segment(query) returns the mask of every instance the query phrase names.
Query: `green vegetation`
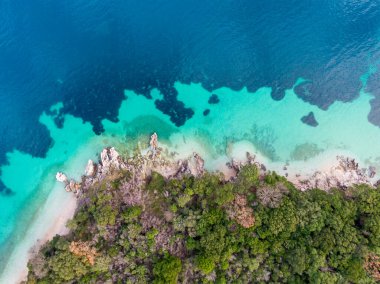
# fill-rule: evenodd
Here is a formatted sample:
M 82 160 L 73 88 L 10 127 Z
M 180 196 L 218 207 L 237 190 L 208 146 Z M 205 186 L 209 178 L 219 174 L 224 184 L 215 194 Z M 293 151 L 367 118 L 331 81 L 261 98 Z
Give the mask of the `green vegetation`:
M 184 176 L 179 179 L 168 180 L 154 172 L 142 188 L 131 187 L 128 173 L 117 174 L 87 189 L 80 198 L 80 207 L 74 218 L 69 223 L 72 232 L 66 236 L 57 236 L 43 247 L 39 253 L 29 263 L 28 283 L 222 283 L 374 283 L 380 279 L 380 190 L 362 184 L 344 191 L 336 189 L 326 192 L 316 189 L 304 192 L 295 189 L 293 185 L 284 178 L 272 173 L 260 177 L 258 168 L 252 166 L 244 166 L 234 182 L 223 182 L 219 175 L 206 173 L 201 177 Z

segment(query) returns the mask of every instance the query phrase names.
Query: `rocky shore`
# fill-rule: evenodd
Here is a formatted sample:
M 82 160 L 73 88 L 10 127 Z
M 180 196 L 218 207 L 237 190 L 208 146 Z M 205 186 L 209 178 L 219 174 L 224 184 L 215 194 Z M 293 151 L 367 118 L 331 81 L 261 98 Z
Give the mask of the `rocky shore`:
M 114 147 L 105 148 L 100 154 L 100 159 L 98 164 L 91 160 L 88 161 L 82 181 L 77 181 L 70 179 L 62 172 L 58 172 L 56 176 L 57 181 L 64 183 L 66 191 L 79 194 L 80 189 L 86 189 L 94 183 L 100 181 L 115 170 L 129 171 L 132 176 L 130 187 L 140 186 L 152 172 L 156 172 L 167 178 L 179 178 L 185 175 L 191 175 L 195 177 L 201 176 L 205 171 L 205 163 L 203 159 L 199 154 L 195 152 L 189 157 L 185 159 L 175 159 L 173 153 L 169 154 L 168 151 L 163 151 L 163 148 L 158 146 L 158 137 L 155 132 L 151 137 L 149 149 L 141 152 L 132 157 L 124 158 L 120 155 Z M 288 164 L 283 167 L 284 174 L 299 190 L 307 190 L 317 188 L 324 190 L 328 190 L 332 188 L 346 189 L 356 184 L 363 184 L 375 186 L 380 182 L 376 180 L 376 169 L 373 167 L 365 168 L 361 168 L 355 159 L 342 156 L 336 156 L 337 164 L 325 169 L 316 171 L 310 174 L 303 173 L 294 173 L 290 175 L 286 172 L 288 169 Z M 226 180 L 231 180 L 235 179 L 237 174 L 244 165 L 256 165 L 262 175 L 266 174 L 269 170 L 266 165 L 258 160 L 256 156 L 246 151 L 246 159 L 243 161 L 238 161 L 233 158 L 225 165 L 232 173 L 223 175 Z
M 378 181 L 376 181 L 376 170 L 374 167 L 364 168 L 360 168 L 358 164 L 355 159 L 350 158 L 341 156 L 337 156 L 336 158 L 338 165 L 330 168 L 324 171 L 317 171 L 310 176 L 305 177 L 300 175 L 293 182 L 298 189 L 305 190 L 315 188 L 326 190 L 333 188 L 346 189 L 356 184 L 365 184 L 373 186 L 377 185 Z
M 100 154 L 100 159 L 98 164 L 91 160 L 88 161 L 85 171 L 85 174 L 80 181 L 76 181 L 67 177 L 64 173 L 60 172 L 56 174 L 57 181 L 64 183 L 66 191 L 80 194 L 80 189 L 84 190 L 96 182 L 99 182 L 114 172 L 121 171 L 129 172 L 132 177 L 130 180 L 130 187 L 139 186 L 145 182 L 147 177 L 153 172 L 157 172 L 166 178 L 179 178 L 185 175 L 191 175 L 197 177 L 204 173 L 204 160 L 196 153 L 186 159 L 173 159 L 172 155 L 164 154 L 163 149 L 157 145 L 157 135 L 153 133 L 150 143 L 149 149 L 132 157 L 124 158 L 118 153 L 114 147 L 104 148 Z

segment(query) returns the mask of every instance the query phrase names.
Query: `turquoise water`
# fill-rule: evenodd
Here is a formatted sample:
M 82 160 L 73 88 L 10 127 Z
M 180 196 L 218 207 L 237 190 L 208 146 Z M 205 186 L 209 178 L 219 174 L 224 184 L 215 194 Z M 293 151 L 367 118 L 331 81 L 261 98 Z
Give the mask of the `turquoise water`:
M 270 88 L 264 87 L 251 94 L 245 89 L 234 91 L 228 88 L 220 88 L 211 93 L 198 84 L 184 84 L 176 81 L 175 87 L 178 92 L 178 98 L 187 106 L 194 110 L 194 116 L 182 127 L 176 127 L 168 116 L 157 110 L 154 101 L 163 95 L 156 89 L 151 92 L 152 100 L 137 94 L 133 91 L 125 90 L 125 98 L 120 107 L 118 115 L 118 123 L 105 119 L 101 121 L 105 132 L 99 136 L 95 135 L 90 124 L 70 115 L 65 115 L 62 129 L 53 122 L 62 108 L 62 104 L 53 105 L 49 116 L 45 113 L 41 115 L 40 122 L 46 126 L 54 142 L 44 158 L 37 158 L 25 153 L 14 151 L 7 154 L 9 164 L 2 167 L 1 180 L 16 193 L 12 196 L 0 196 L 2 212 L 1 225 L 2 229 L 1 240 L 4 248 L 12 247 L 21 242 L 28 224 L 32 221 L 37 208 L 41 206 L 53 189 L 64 191 L 63 186 L 56 186 L 55 177 L 56 171 L 63 170 L 70 176 L 77 178 L 83 173 L 88 158 L 95 159 L 103 147 L 112 145 L 124 152 L 133 149 L 139 141 L 142 148 L 146 148 L 149 135 L 154 131 L 158 133 L 160 141 L 175 150 L 192 152 L 197 151 L 208 157 L 205 164 L 211 167 L 207 162 L 220 156 L 228 156 L 231 144 L 241 141 L 249 141 L 257 152 L 271 160 L 284 162 L 310 159 L 327 151 L 344 150 L 368 164 L 380 166 L 380 153 L 376 143 L 380 138 L 380 130 L 366 119 L 370 106 L 371 95 L 364 92 L 355 100 L 349 103 L 335 102 L 327 111 L 323 111 L 297 97 L 292 89 L 287 90 L 284 100 L 274 102 L 270 96 Z M 314 113 L 316 119 L 319 123 L 318 127 L 312 127 L 302 122 L 299 118 L 311 111 Z M 217 94 L 220 103 L 212 104 L 208 102 L 211 94 Z M 203 113 L 205 109 L 209 109 L 209 115 Z
M 329 155 L 341 153 L 358 158 L 363 166 L 374 165 L 380 170 L 380 73 L 377 69 L 380 51 L 380 7 L 378 1 L 342 1 L 338 0 L 304 1 L 202 1 L 196 0 L 98 1 L 70 0 L 62 2 L 45 1 L 5 0 L 0 4 L 0 135 L 0 270 L 7 264 L 9 255 L 16 247 L 25 253 L 34 240 L 51 227 L 57 214 L 64 212 L 70 201 L 61 184 L 55 182 L 55 173 L 62 170 L 71 177 L 80 178 L 88 159 L 95 159 L 103 147 L 114 146 L 122 153 L 129 153 L 139 144 L 145 148 L 151 132 L 158 132 L 160 141 L 183 156 L 198 150 L 206 159 L 206 167 L 214 170 L 233 156 L 248 149 L 264 159 L 271 166 L 289 164 L 306 168 Z M 16 256 L 10 263 L 22 266 Z M 43 215 L 50 205 L 51 212 Z

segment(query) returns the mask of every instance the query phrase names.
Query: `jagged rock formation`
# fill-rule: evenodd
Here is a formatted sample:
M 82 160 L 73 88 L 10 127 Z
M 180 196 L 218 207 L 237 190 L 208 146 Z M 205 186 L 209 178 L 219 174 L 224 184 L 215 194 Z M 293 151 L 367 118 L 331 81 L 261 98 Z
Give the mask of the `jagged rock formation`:
M 68 179 L 66 175 L 61 172 L 57 172 L 56 176 L 56 180 L 60 182 L 65 183 L 65 184 L 68 183 Z
M 101 161 L 100 159 L 101 169 L 104 172 L 108 172 L 108 170 L 112 167 L 117 169 L 121 168 L 121 162 L 122 164 L 121 158 L 119 154 L 115 149 L 114 147 L 109 147 L 111 148 L 107 148 L 103 149 L 100 155 Z
M 367 169 L 365 168 L 360 168 L 357 162 L 353 159 L 341 156 L 337 156 L 338 164 L 339 165 L 331 167 L 328 171 L 317 171 L 308 176 L 297 174 L 294 179 L 290 179 L 296 187 L 301 190 L 305 190 L 317 188 L 324 190 L 335 188 L 345 189 L 356 184 L 366 184 L 371 186 L 375 186 L 373 179 L 376 175 L 376 169 L 372 166 Z M 264 164 L 262 164 L 256 160 L 256 156 L 247 152 L 246 155 L 247 156 L 246 161 L 239 161 L 232 159 L 230 163 L 225 164 L 231 169 L 238 173 L 243 166 L 247 164 L 256 165 L 260 170 L 262 175 L 266 173 L 266 168 Z M 283 170 L 287 170 L 287 166 L 285 166 Z M 288 178 L 288 172 L 284 175 Z
M 56 176 L 57 180 L 64 183 L 66 191 L 77 193 L 82 187 L 86 188 L 95 182 L 100 181 L 114 171 L 127 171 L 131 173 L 131 177 L 128 187 L 140 187 L 153 172 L 157 172 L 166 178 L 178 178 L 185 175 L 201 176 L 204 172 L 204 160 L 195 152 L 189 158 L 182 160 L 176 160 L 171 157 L 164 155 L 162 149 L 158 145 L 158 137 L 155 132 L 151 137 L 149 150 L 144 154 L 139 154 L 132 157 L 126 158 L 121 157 L 114 147 L 104 148 L 100 155 L 100 159 L 99 164 L 95 164 L 92 160 L 89 160 L 81 184 L 72 180 L 68 180 L 67 176 L 59 171 Z M 317 171 L 309 176 L 296 175 L 294 179 L 291 180 L 298 189 L 305 190 L 316 188 L 327 190 L 331 188 L 337 188 L 344 189 L 356 184 L 362 184 L 373 185 L 372 180 L 376 174 L 375 168 L 361 169 L 358 164 L 354 159 L 338 156 L 338 166 L 332 168 L 328 171 Z M 245 164 L 256 165 L 260 171 L 261 176 L 265 174 L 267 170 L 265 166 L 256 160 L 256 156 L 246 152 L 246 161 L 238 161 L 233 159 L 226 165 L 237 174 Z
M 93 176 L 95 174 L 96 168 L 94 162 L 91 160 L 89 160 L 86 167 L 85 171 L 85 175 L 88 176 Z
M 56 180 L 65 184 L 65 189 L 67 192 L 71 192 L 78 193 L 81 187 L 81 184 L 72 179 L 69 180 L 67 176 L 61 172 L 57 172 L 56 176 Z
M 157 133 L 153 133 L 150 140 L 150 146 L 152 151 L 155 151 L 157 149 L 158 145 L 158 137 Z
M 332 188 L 336 188 L 345 189 L 356 184 L 362 184 L 373 185 L 373 182 L 371 180 L 376 174 L 375 170 L 372 166 L 368 169 L 363 168 L 359 168 L 358 163 L 353 159 L 341 156 L 337 156 L 338 166 L 332 168 L 328 171 L 323 172 L 319 171 L 315 172 L 312 176 L 305 178 L 306 177 L 300 178 L 294 182 L 299 189 L 304 190 L 315 188 L 326 190 Z
M 139 154 L 128 158 L 124 158 L 117 152 L 115 148 L 111 147 L 103 149 L 100 155 L 100 160 L 98 164 L 89 159 L 81 184 L 73 180 L 68 181 L 67 177 L 61 173 L 57 173 L 57 177 L 64 182 L 66 191 L 71 192 L 78 193 L 81 188 L 85 190 L 95 182 L 99 182 L 116 171 L 128 171 L 131 175 L 131 179 L 126 186 L 131 188 L 135 187 L 139 187 L 145 183 L 147 178 L 154 172 L 157 172 L 166 178 L 177 178 L 186 175 L 201 176 L 204 172 L 204 160 L 195 152 L 189 158 L 182 160 L 176 160 L 162 154 L 162 149 L 158 147 L 158 137 L 155 132 L 151 137 L 149 150 L 144 154 Z
M 260 169 L 261 174 L 263 174 L 266 172 L 266 168 L 265 165 L 256 160 L 256 155 L 252 155 L 251 153 L 247 152 L 246 153 L 246 160 L 244 161 L 238 161 L 232 158 L 231 162 L 226 163 L 227 167 L 233 170 L 237 173 L 239 172 L 244 165 L 254 165 L 259 169 Z
M 191 171 L 193 175 L 197 176 L 203 174 L 204 170 L 204 161 L 199 154 L 198 154 L 194 152 L 193 155 L 192 159 L 189 160 L 190 164 Z
M 72 179 L 71 179 L 69 183 L 66 184 L 65 189 L 67 192 L 71 192 L 78 193 L 81 187 L 81 184 Z

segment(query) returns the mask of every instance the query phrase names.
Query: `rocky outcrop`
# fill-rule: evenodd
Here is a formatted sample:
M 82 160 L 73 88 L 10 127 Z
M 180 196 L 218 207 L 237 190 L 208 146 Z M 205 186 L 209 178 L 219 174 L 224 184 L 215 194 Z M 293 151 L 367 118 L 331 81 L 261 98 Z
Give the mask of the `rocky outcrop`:
M 235 170 L 237 172 L 239 172 L 242 167 L 246 164 L 246 162 L 238 161 L 233 158 L 232 157 L 231 161 L 226 164 L 228 168 Z
M 103 172 L 107 172 L 112 168 L 119 169 L 121 168 L 122 160 L 119 154 L 115 149 L 114 147 L 110 147 L 103 149 L 100 155 L 100 160 L 101 168 Z
M 81 184 L 72 179 L 69 180 L 66 175 L 61 172 L 57 172 L 56 176 L 56 180 L 65 184 L 65 189 L 67 192 L 71 192 L 78 193 L 81 187 Z
M 157 133 L 153 133 L 151 136 L 150 140 L 150 144 L 149 142 L 152 151 L 156 151 L 156 150 L 158 146 L 158 137 Z
M 204 172 L 204 161 L 199 154 L 198 154 L 194 152 L 192 157 L 190 157 L 188 161 L 188 165 L 190 170 L 191 175 L 198 176 L 202 175 Z
M 92 160 L 89 160 L 86 167 L 85 171 L 85 175 L 91 177 L 95 175 L 96 170 L 96 166 Z
M 244 161 L 239 161 L 233 158 L 232 158 L 230 162 L 226 163 L 226 166 L 230 169 L 234 170 L 237 174 L 239 172 L 244 165 L 255 165 L 263 174 L 266 170 L 266 169 L 265 165 L 262 164 L 256 160 L 256 155 L 252 155 L 251 153 L 247 152 L 246 153 L 246 160 Z
M 81 189 L 85 190 L 96 182 L 99 182 L 109 177 L 110 173 L 115 174 L 121 170 L 130 173 L 131 178 L 125 186 L 131 189 L 138 188 L 145 183 L 147 179 L 153 172 L 157 172 L 166 178 L 178 178 L 186 175 L 201 176 L 204 172 L 204 161 L 199 154 L 193 153 L 189 158 L 182 160 L 177 160 L 171 157 L 170 154 L 164 155 L 158 145 L 158 137 L 155 132 L 151 137 L 149 150 L 128 158 L 124 158 L 117 152 L 115 148 L 111 147 L 103 149 L 100 155 L 99 164 L 95 164 L 92 160 L 88 161 L 81 183 L 79 183 L 74 180 L 69 181 L 67 177 L 61 173 L 57 173 L 57 179 L 65 181 L 65 189 L 69 192 L 79 193 Z
M 359 168 L 358 163 L 353 159 L 341 156 L 337 156 L 338 165 L 333 167 L 328 171 L 317 171 L 309 177 L 304 177 L 298 176 L 298 179 L 294 183 L 299 189 L 304 190 L 315 188 L 326 190 L 333 188 L 347 189 L 347 188 L 356 184 L 362 184 L 373 185 L 373 182 L 371 180 L 376 175 L 375 168 L 372 167 L 368 169 Z
M 71 179 L 69 183 L 66 184 L 65 189 L 67 192 L 71 192 L 78 193 L 81 188 L 81 184 L 72 179 Z
M 56 180 L 59 182 L 66 183 L 64 184 L 68 183 L 68 179 L 66 175 L 61 172 L 57 172 L 56 176 Z
M 183 160 L 181 159 L 177 160 L 169 159 L 165 157 L 156 157 L 155 161 L 151 169 L 159 173 L 167 178 L 179 178 L 188 175 L 192 175 L 196 177 L 201 176 L 204 172 L 204 160 L 200 156 L 200 155 L 194 152 L 193 155 Z
M 372 166 L 371 165 L 368 169 L 368 174 L 369 178 L 374 178 L 376 175 L 376 168 Z
M 324 190 L 328 190 L 334 188 L 346 189 L 356 184 L 365 184 L 376 187 L 374 179 L 376 175 L 376 169 L 373 167 L 369 167 L 368 169 L 360 168 L 358 163 L 353 159 L 341 156 L 337 156 L 338 166 L 332 166 L 328 171 L 317 171 L 308 175 L 302 174 L 297 174 L 293 177 L 289 177 L 289 180 L 300 190 L 305 190 L 317 188 Z M 260 169 L 260 174 L 263 175 L 267 170 L 264 164 L 262 164 L 256 160 L 256 156 L 246 152 L 246 160 L 240 161 L 233 159 L 225 165 L 229 168 L 238 173 L 244 165 L 248 164 L 255 165 Z M 283 170 L 287 170 L 289 165 L 287 163 L 283 168 Z M 288 177 L 289 173 L 285 173 L 285 176 Z M 235 174 L 232 179 L 236 176 Z
M 149 150 L 129 158 L 122 158 L 114 148 L 106 148 L 101 152 L 99 164 L 95 164 L 92 160 L 89 160 L 81 184 L 73 180 L 68 180 L 67 176 L 59 171 L 56 176 L 57 180 L 64 183 L 66 191 L 77 193 L 82 189 L 86 189 L 95 182 L 99 182 L 108 177 L 110 172 L 117 174 L 120 170 L 130 173 L 130 178 L 125 186 L 131 189 L 138 188 L 145 183 L 152 172 L 157 172 L 166 178 L 180 178 L 186 175 L 190 175 L 198 177 L 204 174 L 204 161 L 200 155 L 194 152 L 189 158 L 177 160 L 158 147 L 158 138 L 155 132 L 151 137 Z M 337 156 L 338 165 L 332 168 L 328 171 L 317 171 L 308 176 L 296 174 L 294 178 L 289 178 L 298 189 L 305 190 L 315 188 L 327 190 L 331 188 L 339 188 L 344 189 L 356 184 L 366 184 L 373 185 L 372 180 L 376 173 L 375 168 L 361 169 L 356 161 L 353 159 Z M 240 161 L 233 159 L 227 165 L 234 173 L 228 178 L 234 179 L 243 166 L 248 164 L 257 166 L 263 176 L 266 171 L 266 166 L 257 161 L 256 156 L 247 152 L 245 161 Z M 288 164 L 282 169 L 287 170 Z M 284 175 L 288 176 L 288 172 Z

